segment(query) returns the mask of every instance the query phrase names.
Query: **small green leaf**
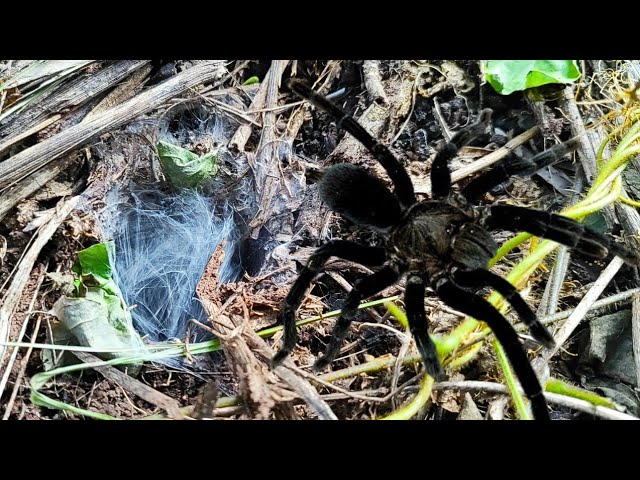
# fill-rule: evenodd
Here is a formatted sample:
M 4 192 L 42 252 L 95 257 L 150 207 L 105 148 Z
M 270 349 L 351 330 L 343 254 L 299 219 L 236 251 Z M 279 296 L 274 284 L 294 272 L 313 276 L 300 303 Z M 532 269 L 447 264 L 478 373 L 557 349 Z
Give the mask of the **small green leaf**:
M 483 69 L 486 80 L 492 85 L 497 92 L 505 95 L 530 88 L 553 83 L 572 83 L 580 77 L 580 71 L 577 61 L 573 60 L 490 60 L 484 62 Z
M 109 258 L 108 249 L 114 247 L 113 242 L 107 242 L 94 245 L 78 252 L 78 261 L 74 267 L 73 271 L 83 276 L 92 275 L 101 283 L 111 278 L 112 273 L 112 269 Z
M 253 76 L 249 78 L 242 83 L 242 86 L 257 84 L 259 83 L 259 79 L 257 76 Z
M 217 157 L 217 152 L 212 152 L 199 156 L 192 152 L 184 148 L 169 143 L 164 141 L 159 141 L 157 147 L 160 162 L 165 172 L 173 185 L 179 189 L 203 187 L 207 180 L 214 176 L 217 172 L 218 168 L 216 163 Z

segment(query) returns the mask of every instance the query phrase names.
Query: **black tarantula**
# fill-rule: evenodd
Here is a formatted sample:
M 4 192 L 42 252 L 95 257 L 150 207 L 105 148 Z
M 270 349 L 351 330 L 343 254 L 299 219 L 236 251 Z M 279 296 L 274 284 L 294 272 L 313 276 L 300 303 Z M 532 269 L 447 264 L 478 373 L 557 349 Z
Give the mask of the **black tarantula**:
M 311 282 L 332 256 L 379 268 L 376 272 L 357 281 L 346 299 L 325 354 L 314 365 L 314 369 L 323 369 L 337 356 L 360 302 L 407 276 L 404 300 L 410 329 L 428 374 L 438 380 L 445 378 L 434 344 L 429 335 L 424 305 L 425 288 L 430 286 L 444 302 L 457 310 L 487 323 L 503 347 L 529 399 L 535 419 L 550 419 L 540 383 L 511 324 L 500 312 L 475 292 L 484 286 L 494 289 L 508 301 L 529 328 L 533 337 L 546 348 L 554 345 L 554 339 L 512 285 L 504 279 L 488 270 L 489 261 L 497 253 L 497 244 L 489 232 L 498 229 L 527 232 L 564 244 L 589 257 L 601 259 L 609 254 L 618 255 L 629 264 L 640 265 L 640 256 L 617 243 L 613 238 L 597 233 L 570 219 L 556 214 L 510 205 L 473 206 L 486 192 L 514 175 L 529 175 L 577 148 L 577 138 L 561 143 L 527 160 L 512 157 L 497 164 L 473 180 L 458 192 L 453 191 L 448 163 L 462 146 L 490 130 L 491 109 L 482 110 L 476 122 L 460 130 L 437 153 L 431 168 L 432 200 L 417 201 L 409 174 L 387 147 L 378 142 L 358 123 L 334 104 L 298 80 L 290 80 L 287 85 L 295 93 L 333 116 L 337 123 L 366 147 L 386 171 L 395 188 L 392 194 L 382 181 L 361 167 L 349 164 L 337 164 L 325 169 L 318 184 L 321 198 L 330 208 L 357 224 L 369 227 L 382 234 L 386 241 L 386 247 L 373 247 L 342 240 L 333 240 L 318 248 L 310 258 L 286 297 L 280 320 L 285 327 L 282 347 L 272 360 L 272 366 L 280 364 L 291 352 L 297 341 L 295 314 Z

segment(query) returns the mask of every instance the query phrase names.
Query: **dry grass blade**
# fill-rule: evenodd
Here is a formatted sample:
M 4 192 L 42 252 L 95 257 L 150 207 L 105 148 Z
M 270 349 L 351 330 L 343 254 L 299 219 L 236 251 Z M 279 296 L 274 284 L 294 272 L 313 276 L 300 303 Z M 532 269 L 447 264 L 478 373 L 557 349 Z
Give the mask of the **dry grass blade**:
M 94 60 L 48 60 L 44 61 L 38 60 L 33 61 L 22 61 L 23 65 L 17 66 L 16 71 L 6 80 L 5 89 L 19 88 L 25 85 L 54 76 L 58 76 L 63 75 L 67 72 L 76 70 L 96 61 Z
M 126 374 L 112 366 L 107 365 L 93 368 L 109 380 L 116 383 L 129 392 L 136 395 L 141 398 L 150 403 L 165 410 L 170 418 L 175 419 L 182 419 L 179 405 L 176 400 L 166 395 Z M 99 358 L 87 352 L 76 351 L 72 353 L 84 363 L 89 363 L 100 362 Z
M 70 155 L 54 161 L 42 168 L 36 172 L 20 181 L 5 191 L 0 197 L 0 221 L 18 204 L 36 192 L 46 184 L 68 168 L 74 161 L 74 155 Z
M 596 406 L 584 400 L 570 397 L 553 393 L 545 392 L 545 397 L 550 403 L 584 412 L 604 419 L 613 420 L 639 420 L 638 418 L 615 410 L 600 406 Z M 482 391 L 490 393 L 507 393 L 507 387 L 498 383 L 479 381 L 464 381 L 460 382 L 441 382 L 434 384 L 433 390 L 444 390 L 453 389 L 467 392 L 478 391 Z
M 632 307 L 632 331 L 633 353 L 636 370 L 637 382 L 637 387 L 640 387 L 640 293 L 633 294 Z
M 21 343 L 28 327 L 30 318 L 40 291 L 41 286 L 45 276 L 46 266 L 39 274 L 36 286 L 22 325 L 20 332 L 16 341 Z M 3 394 L 19 350 L 18 347 L 14 347 L 13 351 L 5 369 L 2 379 L 0 379 L 0 399 Z M 15 382 L 13 391 L 5 410 L 5 417 L 7 417 L 11 410 L 13 402 L 26 366 L 26 362 L 23 361 Z M 28 360 L 28 355 L 26 357 Z
M 609 264 L 594 283 L 573 312 L 559 330 L 555 336 L 556 346 L 552 349 L 544 352 L 543 357 L 544 363 L 548 362 L 550 358 L 554 356 L 569 338 L 572 333 L 585 316 L 624 263 L 619 257 L 615 257 Z
M 6 342 L 8 339 L 11 316 L 25 287 L 36 260 L 40 252 L 61 224 L 78 203 L 80 197 L 77 196 L 65 201 L 60 201 L 58 205 L 57 211 L 49 221 L 39 230 L 33 243 L 22 259 L 17 267 L 14 277 L 4 297 L 4 301 L 0 310 L 0 342 Z M 6 347 L 0 345 L 0 366 L 4 364 L 4 358 Z
M 150 61 L 124 61 L 114 62 L 97 72 L 77 75 L 68 81 L 56 85 L 52 92 L 45 97 L 3 120 L 0 135 L 2 142 L 0 146 L 0 153 L 24 137 L 26 132 L 33 133 L 47 126 L 52 115 L 58 115 L 63 112 L 70 111 L 83 104 L 120 82 L 133 72 Z

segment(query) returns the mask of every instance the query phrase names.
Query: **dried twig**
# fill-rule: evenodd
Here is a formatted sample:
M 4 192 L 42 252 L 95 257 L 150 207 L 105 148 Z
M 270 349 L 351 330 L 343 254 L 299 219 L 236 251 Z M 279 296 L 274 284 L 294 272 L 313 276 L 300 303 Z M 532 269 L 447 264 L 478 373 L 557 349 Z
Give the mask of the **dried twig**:
M 250 136 L 252 131 L 252 124 L 241 124 L 238 128 L 229 142 L 229 149 L 235 152 L 240 152 L 244 150 L 244 147 Z M 261 109 L 264 105 L 267 89 L 268 82 L 262 82 L 259 87 L 249 107 L 250 111 Z M 251 114 L 255 114 L 252 111 Z
M 555 355 L 568 339 L 577 326 L 584 318 L 586 314 L 592 307 L 597 298 L 600 296 L 606 287 L 624 263 L 620 257 L 615 257 L 604 270 L 585 295 L 576 308 L 556 334 L 555 338 L 556 346 L 552 349 L 545 351 L 543 355 L 543 359 L 546 364 L 553 355 Z
M 252 239 L 257 239 L 261 229 L 273 216 L 273 203 L 281 188 L 283 180 L 279 169 L 280 165 L 277 146 L 276 113 L 266 111 L 263 115 L 263 129 L 252 167 L 254 172 L 254 176 L 257 195 L 257 201 L 260 206 L 258 212 L 249 224 Z M 271 107 L 277 105 L 279 89 L 282 73 L 288 61 L 273 61 L 266 78 L 267 90 L 265 100 L 265 107 Z
M 281 365 L 274 369 L 274 373 L 291 386 L 305 402 L 308 405 L 313 409 L 320 419 L 327 420 L 337 420 L 338 418 L 325 401 L 311 385 L 305 380 L 291 371 L 289 365 Z
M 371 101 L 384 106 L 388 105 L 388 100 L 382 84 L 382 79 L 379 67 L 379 60 L 364 60 L 362 68 L 365 86 Z
M 553 393 L 545 392 L 544 396 L 550 402 L 557 405 L 591 414 L 598 417 L 611 420 L 639 420 L 638 418 L 618 411 L 601 406 L 595 406 L 587 401 Z M 508 388 L 504 385 L 492 382 L 476 381 L 463 381 L 461 382 L 439 382 L 434 384 L 433 390 L 446 390 L 453 389 L 466 392 L 477 391 L 482 391 L 492 393 L 506 393 Z
M 633 350 L 637 381 L 637 387 L 640 387 L 640 293 L 633 294 L 632 307 L 632 328 Z
M 37 283 L 31 300 L 23 321 L 20 332 L 16 340 L 18 342 L 22 341 L 27 329 L 32 312 L 45 276 L 46 266 L 38 278 Z M 10 375 L 19 350 L 19 347 L 15 347 L 8 362 L 1 380 L 0 381 L 0 398 L 2 396 Z M 26 361 L 23 360 L 20 367 L 20 370 L 16 378 L 13 391 L 10 399 L 5 410 L 5 417 L 8 416 L 12 408 L 13 402 L 17 393 L 22 376 L 26 367 Z M 29 351 L 30 353 L 31 348 L 30 346 Z M 26 357 L 28 360 L 28 355 Z
M 502 147 L 467 165 L 452 172 L 452 183 L 457 182 L 496 163 L 512 153 L 514 149 L 535 137 L 540 131 L 539 127 L 535 126 L 514 138 Z M 420 193 L 431 194 L 430 182 L 416 182 L 416 193 Z
M 575 101 L 573 87 L 567 86 L 563 91 L 559 101 L 559 106 L 570 121 L 572 136 L 579 136 L 579 142 L 577 150 L 579 158 L 586 176 L 588 184 L 591 184 L 595 178 L 597 173 L 596 158 L 596 146 L 600 144 L 604 136 L 592 129 L 587 131 L 584 126 L 584 122 Z
M 61 224 L 78 203 L 80 197 L 77 196 L 65 201 L 61 200 L 58 204 L 57 212 L 52 217 L 38 232 L 33 243 L 22 259 L 17 267 L 15 275 L 5 295 L 3 304 L 0 310 L 0 342 L 5 342 L 8 340 L 10 321 L 13 312 L 26 285 L 36 260 L 40 252 Z M 5 346 L 0 345 L 0 367 L 4 362 Z

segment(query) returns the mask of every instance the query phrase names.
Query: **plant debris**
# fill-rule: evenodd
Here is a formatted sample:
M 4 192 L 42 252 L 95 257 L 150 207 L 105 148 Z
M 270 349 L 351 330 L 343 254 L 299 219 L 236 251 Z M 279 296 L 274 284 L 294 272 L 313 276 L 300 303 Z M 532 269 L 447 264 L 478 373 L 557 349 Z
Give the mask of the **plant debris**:
M 283 335 L 276 320 L 294 279 L 316 247 L 335 237 L 375 246 L 382 242 L 374 232 L 358 228 L 320 203 L 314 179 L 323 168 L 338 162 L 357 164 L 386 180 L 383 170 L 366 150 L 324 114 L 281 88 L 294 75 L 335 101 L 389 148 L 408 169 L 419 195 L 430 194 L 429 176 L 434 152 L 483 107 L 493 109 L 492 134 L 465 148 L 451 164 L 453 180 L 462 187 L 486 167 L 512 155 L 526 159 L 574 135 L 582 135 L 576 158 L 547 167 L 525 181 L 514 177 L 484 196 L 484 202 L 494 200 L 556 212 L 574 203 L 615 153 L 637 150 L 639 63 L 626 61 L 569 61 L 293 61 L 0 61 L 0 413 L 6 419 L 116 418 L 375 419 L 410 411 L 419 419 L 483 419 L 495 415 L 516 418 L 493 348 L 481 327 L 469 330 L 450 359 L 448 383 L 422 381 L 422 366 L 409 334 L 384 305 L 403 293 L 403 282 L 380 293 L 360 309 L 332 371 L 318 376 L 308 369 L 324 350 L 341 304 L 354 283 L 372 269 L 333 258 L 307 294 L 297 316 L 305 325 L 298 328 L 299 342 L 286 364 L 272 370 L 268 364 Z M 562 256 L 547 255 L 521 286 L 531 307 L 541 306 L 541 317 L 575 328 L 555 355 L 530 349 L 533 364 L 548 360 L 549 386 L 562 381 L 565 388 L 547 393 L 554 418 L 580 419 L 640 416 L 634 330 L 628 296 L 572 316 L 556 313 L 574 308 L 598 281 L 604 266 L 575 255 L 562 267 Z M 633 248 L 638 248 L 640 175 L 635 160 L 615 182 L 618 196 L 584 221 L 600 230 L 614 233 Z M 435 338 L 449 340 L 467 320 L 428 292 L 424 304 Z M 603 286 L 603 298 L 639 287 L 639 273 L 625 266 Z M 149 232 L 135 258 L 154 252 L 150 263 L 132 262 L 124 217 L 135 220 L 138 232 Z M 493 270 L 505 277 L 539 242 L 531 238 L 500 260 Z M 133 366 L 113 368 L 126 358 L 101 350 L 115 346 L 144 350 Z M 42 347 L 64 332 L 65 345 L 89 347 L 87 351 L 56 351 Z M 154 325 L 142 334 L 129 332 L 141 314 Z M 200 206 L 181 218 L 175 205 L 195 201 Z M 594 393 L 593 398 L 570 389 L 576 384 Z M 167 302 L 155 310 L 145 299 Z M 108 241 L 115 241 L 116 254 L 108 255 Z M 74 365 L 56 375 L 64 360 Z M 499 234 L 501 245 L 514 236 Z M 593 155 L 607 139 L 600 158 Z M 424 403 L 413 404 L 426 391 Z M 163 360 L 162 348 L 173 353 Z

